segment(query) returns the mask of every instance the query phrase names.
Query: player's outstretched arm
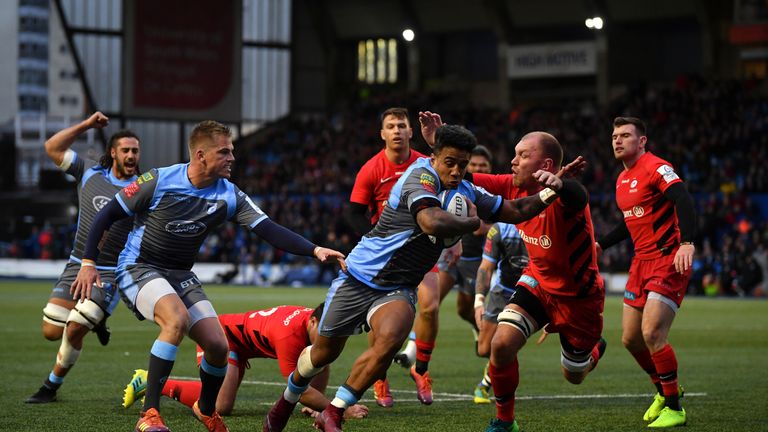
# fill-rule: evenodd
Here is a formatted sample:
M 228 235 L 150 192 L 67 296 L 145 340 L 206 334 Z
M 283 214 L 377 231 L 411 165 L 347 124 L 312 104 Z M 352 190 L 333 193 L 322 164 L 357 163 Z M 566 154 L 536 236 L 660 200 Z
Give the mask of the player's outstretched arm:
M 306 256 L 313 256 L 323 263 L 336 261 L 341 265 L 343 270 L 346 270 L 346 264 L 342 253 L 331 249 L 320 247 L 311 242 L 298 234 L 269 219 L 265 219 L 253 227 L 252 231 L 273 246 L 295 255 Z
M 107 126 L 110 119 L 100 112 L 96 112 L 87 119 L 75 125 L 69 127 L 60 131 L 55 134 L 45 142 L 45 150 L 51 160 L 58 166 L 62 166 L 66 152 L 73 144 L 79 135 L 85 133 L 88 129 L 95 128 L 99 129 Z

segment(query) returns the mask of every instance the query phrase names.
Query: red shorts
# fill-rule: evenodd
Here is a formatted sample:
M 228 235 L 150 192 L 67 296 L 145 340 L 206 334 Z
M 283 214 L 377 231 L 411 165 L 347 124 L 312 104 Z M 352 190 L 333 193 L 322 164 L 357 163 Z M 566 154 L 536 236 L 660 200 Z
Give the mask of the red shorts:
M 674 253 L 660 258 L 651 260 L 642 260 L 634 259 L 629 270 L 629 275 L 624 294 L 624 303 L 632 307 L 641 308 L 645 306 L 649 292 L 655 292 L 674 301 L 679 308 L 685 295 L 692 270 L 690 269 L 684 274 L 680 274 L 675 270 L 674 261 Z
M 605 294 L 604 289 L 604 283 L 602 278 L 598 278 L 592 293 L 584 297 L 557 296 L 545 291 L 539 286 L 535 288 L 526 283 L 521 283 L 529 292 L 538 299 L 546 314 L 549 321 L 547 328 L 548 333 L 558 333 L 568 341 L 574 348 L 582 350 L 591 350 L 601 337 L 603 326 L 603 315 Z M 515 295 L 512 299 L 514 304 Z

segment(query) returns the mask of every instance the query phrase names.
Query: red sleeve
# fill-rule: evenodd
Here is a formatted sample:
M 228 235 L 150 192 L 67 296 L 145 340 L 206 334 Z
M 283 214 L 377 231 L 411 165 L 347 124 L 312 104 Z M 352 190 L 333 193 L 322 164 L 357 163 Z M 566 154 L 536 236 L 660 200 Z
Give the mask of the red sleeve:
M 473 173 L 472 178 L 473 183 L 478 186 L 481 187 L 492 194 L 501 196 L 505 199 L 512 199 L 511 194 L 512 181 L 513 177 L 511 174 L 497 175 L 491 174 Z
M 370 206 L 373 202 L 375 183 L 376 179 L 374 177 L 373 165 L 369 161 L 364 165 L 358 173 L 351 193 L 350 200 L 352 202 Z
M 302 335 L 298 335 L 294 333 L 284 338 L 281 338 L 273 342 L 281 374 L 286 378 L 296 369 L 299 356 L 306 346 L 306 332 Z

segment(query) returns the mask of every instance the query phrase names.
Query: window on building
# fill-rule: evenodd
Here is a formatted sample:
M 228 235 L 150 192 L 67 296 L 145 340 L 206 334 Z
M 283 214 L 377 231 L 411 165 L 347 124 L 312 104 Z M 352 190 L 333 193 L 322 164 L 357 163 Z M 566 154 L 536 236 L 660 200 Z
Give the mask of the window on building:
M 380 38 L 378 39 L 370 39 L 359 41 L 357 49 L 358 64 L 357 75 L 359 81 L 373 84 L 396 83 L 398 79 L 398 51 L 397 40 L 393 38 L 387 39 Z

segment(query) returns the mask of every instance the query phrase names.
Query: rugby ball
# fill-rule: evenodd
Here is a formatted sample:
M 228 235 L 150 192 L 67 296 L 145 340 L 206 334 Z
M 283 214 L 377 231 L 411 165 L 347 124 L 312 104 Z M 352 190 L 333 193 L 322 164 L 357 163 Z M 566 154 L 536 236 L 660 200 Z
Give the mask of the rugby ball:
M 442 191 L 439 196 L 442 209 L 458 217 L 468 217 L 468 209 L 466 197 L 454 189 Z M 444 247 L 450 247 L 457 243 L 461 238 L 463 236 L 454 236 L 456 237 L 443 238 Z

